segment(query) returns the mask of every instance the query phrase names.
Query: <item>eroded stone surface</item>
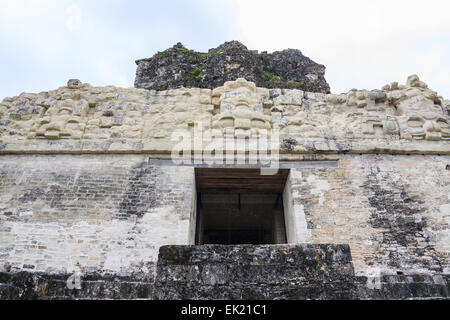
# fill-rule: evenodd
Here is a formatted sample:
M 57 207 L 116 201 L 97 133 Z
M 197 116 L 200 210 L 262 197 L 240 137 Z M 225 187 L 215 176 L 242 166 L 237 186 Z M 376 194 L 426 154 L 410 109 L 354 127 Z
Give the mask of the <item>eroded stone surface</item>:
M 349 247 L 336 245 L 269 246 L 244 246 L 166 246 L 161 248 L 158 261 L 157 277 L 155 283 L 155 299 L 162 299 L 308 299 L 349 299 L 354 298 L 355 286 L 353 279 L 354 274 Z
M 84 272 L 139 272 L 150 269 L 156 264 L 159 247 L 163 245 L 192 243 L 195 230 L 195 220 L 192 214 L 195 209 L 195 176 L 193 167 L 167 167 L 148 164 L 148 158 L 142 155 L 1 155 L 0 163 L 0 270 L 46 272 L 70 272 L 79 262 Z M 433 156 L 343 155 L 338 158 L 338 167 L 297 168 L 291 170 L 286 198 L 285 211 L 290 243 L 342 243 L 350 245 L 356 275 L 394 275 L 400 272 L 407 274 L 420 272 L 428 274 L 448 273 L 450 269 L 449 204 L 450 171 L 446 169 L 450 162 L 449 156 Z
M 78 288 L 68 288 L 67 283 L 72 279 L 70 274 L 51 275 L 43 273 L 22 272 L 16 273 L 0 272 L 0 299 L 143 299 L 174 300 L 183 299 L 196 300 L 212 299 L 229 300 L 284 300 L 325 299 L 329 300 L 358 299 L 447 299 L 449 295 L 448 274 L 430 275 L 396 275 L 371 278 L 354 275 L 349 245 L 323 245 L 246 246 L 164 246 L 160 250 L 156 273 L 131 273 L 127 275 L 89 273 L 80 275 Z
M 346 94 L 320 94 L 296 90 L 260 88 L 245 79 L 238 79 L 213 90 L 196 88 L 161 91 L 90 86 L 79 81 L 69 81 L 68 86 L 52 91 L 6 98 L 0 104 L 0 298 L 7 298 L 244 298 L 380 298 L 440 298 L 448 296 L 448 275 L 450 271 L 450 192 L 449 101 L 440 97 L 415 76 L 411 76 L 405 86 L 394 82 L 380 90 L 353 90 Z M 228 259 L 230 252 L 219 247 L 196 250 L 196 261 L 182 261 L 163 272 L 168 260 L 193 252 L 192 247 L 167 249 L 157 265 L 160 246 L 192 244 L 195 232 L 195 179 L 193 167 L 160 166 L 149 163 L 149 157 L 139 153 L 155 153 L 166 160 L 175 143 L 170 137 L 178 128 L 191 132 L 198 123 L 209 133 L 232 137 L 248 137 L 279 130 L 282 158 L 293 161 L 315 161 L 319 166 L 292 168 L 284 197 L 289 243 L 305 248 L 304 243 L 317 247 L 311 278 L 300 281 L 306 265 L 281 265 L 274 262 L 271 268 L 263 269 L 269 249 L 255 247 L 253 253 L 237 250 L 237 257 L 244 263 L 233 265 Z M 344 244 L 350 248 L 354 273 L 346 274 L 339 287 L 324 287 L 315 280 L 336 270 L 317 244 Z M 67 290 L 63 283 L 77 268 L 86 276 L 86 286 L 79 292 Z M 282 281 L 284 272 L 303 286 L 289 287 Z M 256 272 L 248 273 L 247 268 L 256 255 Z M 239 281 L 230 281 L 230 270 L 240 275 Z M 277 248 L 290 260 L 289 247 Z M 336 162 L 337 166 L 320 166 L 322 160 Z M 261 285 L 254 289 L 242 278 Z M 269 282 L 267 275 L 272 272 L 276 283 Z M 181 253 L 169 258 L 170 250 Z
M 170 153 L 176 144 L 173 133 L 178 130 L 183 130 L 193 135 L 194 126 L 202 125 L 204 137 L 225 134 L 237 137 L 251 137 L 266 132 L 279 131 L 281 153 L 425 153 L 446 154 L 450 152 L 449 142 L 450 138 L 448 102 L 431 90 L 415 76 L 411 76 L 405 86 L 395 83 L 375 91 L 353 90 L 346 94 L 320 94 L 296 90 L 259 88 L 244 79 L 231 82 L 213 90 L 196 88 L 171 90 L 158 92 L 139 89 L 126 89 L 111 87 L 96 87 L 78 84 L 39 94 L 24 94 L 11 98 L 5 98 L 0 105 L 0 152 L 6 153 L 35 152 L 137 152 Z
M 195 87 L 213 89 L 222 86 L 228 81 L 234 81 L 241 77 L 256 83 L 258 87 L 273 88 L 293 88 L 316 92 L 328 93 L 331 89 L 325 79 L 325 66 L 316 63 L 302 54 L 300 50 L 290 49 L 272 53 L 252 51 L 237 41 L 229 41 L 214 49 L 210 49 L 207 53 L 196 52 L 186 48 L 180 43 L 169 49 L 158 53 L 151 58 L 136 61 L 137 67 L 135 87 L 153 90 L 160 90 Z

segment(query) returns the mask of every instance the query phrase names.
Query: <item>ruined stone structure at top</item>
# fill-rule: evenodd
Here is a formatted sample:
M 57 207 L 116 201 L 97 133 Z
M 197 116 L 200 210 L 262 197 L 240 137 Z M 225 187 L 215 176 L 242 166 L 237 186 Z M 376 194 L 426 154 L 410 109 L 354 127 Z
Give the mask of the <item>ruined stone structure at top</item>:
M 325 66 L 316 63 L 303 55 L 300 50 L 289 49 L 278 52 L 271 53 L 249 50 L 242 44 L 236 41 L 231 41 L 209 50 L 206 54 L 187 49 L 180 43 L 167 50 L 158 53 L 151 58 L 136 60 L 137 67 L 135 87 L 153 90 L 175 89 L 180 87 L 193 88 L 191 87 L 214 89 L 223 85 L 228 81 L 234 81 L 241 77 L 255 83 L 258 87 L 273 88 L 299 89 L 311 92 L 330 93 L 330 87 L 325 78 Z

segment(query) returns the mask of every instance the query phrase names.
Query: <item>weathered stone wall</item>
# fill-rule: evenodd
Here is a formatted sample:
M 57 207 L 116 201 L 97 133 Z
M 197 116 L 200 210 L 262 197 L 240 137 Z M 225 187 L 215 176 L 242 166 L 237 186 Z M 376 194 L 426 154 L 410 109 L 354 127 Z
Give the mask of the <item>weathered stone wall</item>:
M 204 149 L 210 142 L 211 137 L 228 135 L 248 138 L 277 131 L 280 138 L 279 146 L 281 154 L 353 153 L 450 154 L 449 140 L 450 134 L 448 107 L 450 102 L 431 90 L 415 76 L 411 76 L 406 85 L 391 84 L 380 90 L 353 90 L 346 94 L 320 94 L 294 90 L 268 89 L 256 87 L 254 83 L 240 79 L 213 90 L 196 88 L 171 90 L 158 92 L 139 89 L 126 89 L 110 87 L 95 87 L 75 81 L 56 90 L 35 94 L 24 93 L 17 97 L 5 98 L 0 104 L 0 153 L 158 153 L 170 153 L 178 143 L 178 139 L 174 139 L 173 133 L 182 130 L 194 136 L 194 128 L 201 126 Z
M 448 299 L 450 288 L 449 283 L 450 275 L 390 275 L 373 278 L 362 276 L 355 276 L 349 245 L 291 245 L 251 246 L 247 245 L 229 246 L 165 246 L 160 249 L 156 273 L 136 273 L 128 275 L 85 273 L 81 275 L 79 288 L 69 289 L 66 280 L 72 275 L 24 272 L 14 273 L 0 272 L 0 299 L 181 299 L 247 299 L 251 300 L 292 299 L 298 300 L 315 299 Z
M 450 275 L 389 275 L 373 278 L 355 275 L 352 260 L 352 255 L 348 245 L 309 245 L 245 246 L 170 246 L 162 247 L 159 254 L 157 274 L 154 286 L 154 299 L 208 299 L 289 300 L 324 299 L 328 300 L 359 299 L 444 299 L 449 297 L 450 287 L 449 283 Z
M 190 132 L 200 123 L 206 133 L 235 137 L 251 137 L 279 130 L 281 159 L 294 162 L 327 160 L 337 161 L 337 166 L 293 167 L 284 194 L 289 242 L 295 244 L 340 244 L 350 246 L 359 297 L 420 297 L 445 296 L 449 271 L 450 161 L 449 101 L 440 97 L 413 75 L 404 87 L 395 83 L 374 91 L 354 91 L 340 95 L 324 95 L 300 91 L 258 88 L 253 83 L 240 79 L 215 89 L 182 89 L 159 92 L 135 89 L 98 88 L 72 81 L 65 87 L 39 94 L 25 94 L 3 100 L 0 109 L 0 297 L 39 297 L 40 289 L 49 297 L 69 297 L 74 295 L 62 287 L 65 279 L 79 269 L 89 279 L 83 297 L 128 298 L 157 296 L 153 289 L 159 247 L 166 245 L 185 245 L 193 243 L 196 200 L 194 169 L 190 167 L 162 166 L 149 163 L 149 158 L 168 159 L 176 143 L 171 136 L 178 128 Z M 417 284 L 415 289 L 408 283 Z
M 362 275 L 433 273 L 450 273 L 450 219 L 450 171 L 446 168 L 450 162 L 450 156 L 402 156 L 372 155 L 350 156 L 340 156 L 339 168 L 292 169 L 289 181 L 292 191 L 293 205 L 290 209 L 297 220 L 295 234 L 300 235 L 296 241 L 300 243 L 335 243 L 350 244 L 356 273 Z
M 153 269 L 159 246 L 170 244 L 192 244 L 195 186 L 194 170 L 190 167 L 162 167 L 150 165 L 147 157 L 136 155 L 97 156 L 91 155 L 25 156 L 5 155 L 0 158 L 0 266 L 1 270 L 47 272 L 70 272 L 78 263 L 87 272 L 132 272 Z M 348 155 L 339 157 L 339 168 L 292 168 L 289 180 L 292 206 L 285 208 L 297 223 L 288 224 L 288 228 L 296 228 L 288 241 L 294 243 L 337 243 L 350 245 L 357 274 L 366 275 L 376 274 L 446 273 L 450 271 L 449 203 L 450 156 L 426 156 Z
M 68 279 L 73 279 L 74 273 L 52 273 L 23 271 L 21 272 L 0 272 L 0 300 L 57 300 L 80 299 L 84 300 L 123 299 L 153 299 L 154 291 L 155 274 L 152 272 L 136 272 L 127 274 L 103 273 L 86 273 L 80 274 L 80 287 L 68 288 Z
M 260 246 L 215 246 L 168 246 L 161 248 L 159 257 L 157 277 L 155 283 L 155 299 L 163 299 L 231 299 L 235 300 L 244 299 L 258 300 L 263 299 L 355 299 L 355 289 L 354 274 L 351 255 L 349 247 L 344 245 Z
M 171 167 L 163 169 L 148 165 L 148 158 L 141 156 L 1 156 L 0 164 L 0 271 L 27 271 L 53 273 L 71 273 L 78 265 L 84 272 L 95 273 L 113 272 L 121 275 L 136 272 L 152 273 L 160 245 L 189 243 L 189 224 L 195 188 L 192 168 Z

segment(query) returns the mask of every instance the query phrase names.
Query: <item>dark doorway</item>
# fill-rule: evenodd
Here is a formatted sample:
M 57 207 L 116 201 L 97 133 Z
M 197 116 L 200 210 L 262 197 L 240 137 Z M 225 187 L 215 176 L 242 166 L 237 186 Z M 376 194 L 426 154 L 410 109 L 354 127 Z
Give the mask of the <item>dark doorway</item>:
M 197 209 L 196 244 L 222 244 L 226 245 L 245 244 L 277 244 L 286 243 L 286 234 L 283 203 L 282 196 L 289 170 L 282 170 L 275 176 L 262 176 L 258 169 L 196 169 L 197 195 Z

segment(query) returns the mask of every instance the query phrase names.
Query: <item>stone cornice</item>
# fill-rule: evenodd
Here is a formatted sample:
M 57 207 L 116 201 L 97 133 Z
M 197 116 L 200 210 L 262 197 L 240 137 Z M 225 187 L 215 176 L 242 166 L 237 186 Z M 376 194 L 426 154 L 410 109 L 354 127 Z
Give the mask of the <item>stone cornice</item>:
M 173 133 L 181 130 L 195 135 L 194 128 L 201 128 L 204 137 L 217 136 L 244 138 L 258 137 L 264 134 L 271 137 L 275 131 L 279 137 L 279 154 L 362 154 L 369 153 L 392 154 L 439 154 L 450 155 L 449 102 L 440 97 L 415 76 L 410 76 L 405 86 L 393 83 L 380 90 L 353 90 L 346 94 L 322 94 L 305 92 L 298 90 L 257 88 L 254 83 L 239 79 L 214 90 L 204 89 L 179 89 L 158 92 L 131 88 L 95 87 L 75 81 L 69 81 L 68 86 L 52 91 L 35 94 L 24 93 L 16 97 L 4 99 L 0 104 L 0 154 L 82 154 L 99 153 L 170 154 L 177 142 L 173 137 Z

